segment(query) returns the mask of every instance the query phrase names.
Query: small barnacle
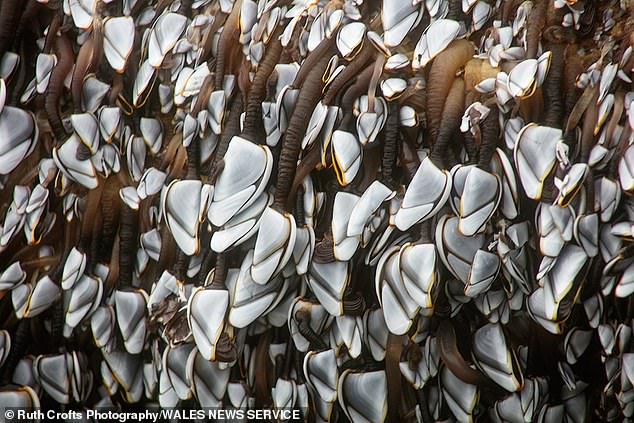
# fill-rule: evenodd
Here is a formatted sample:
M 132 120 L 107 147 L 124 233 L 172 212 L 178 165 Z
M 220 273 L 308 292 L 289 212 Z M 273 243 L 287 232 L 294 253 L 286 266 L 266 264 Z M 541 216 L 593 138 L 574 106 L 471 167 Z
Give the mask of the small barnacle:
M 634 187 L 634 97 L 631 91 L 633 2 L 437 0 L 363 2 L 359 0 L 317 0 L 39 1 L 0 1 L 0 264 L 0 404 L 32 410 L 79 404 L 83 407 L 202 407 L 301 411 L 302 419 L 366 421 L 473 421 L 488 416 L 497 421 L 616 421 L 632 419 L 634 363 L 630 349 L 634 285 L 632 202 Z

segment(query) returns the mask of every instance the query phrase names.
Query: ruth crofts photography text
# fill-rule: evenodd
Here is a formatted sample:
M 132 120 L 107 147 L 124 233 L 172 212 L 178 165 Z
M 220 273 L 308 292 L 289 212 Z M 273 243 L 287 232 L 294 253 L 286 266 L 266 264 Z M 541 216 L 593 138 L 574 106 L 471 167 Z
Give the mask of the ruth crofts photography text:
M 45 421 L 62 421 L 87 419 L 100 421 L 133 422 L 157 422 L 178 419 L 184 421 L 207 420 L 220 421 L 258 420 L 267 421 L 298 421 L 302 418 L 301 411 L 297 409 L 283 409 L 279 410 L 263 409 L 202 409 L 182 410 L 172 409 L 148 410 L 137 412 L 122 412 L 107 410 L 71 410 L 63 412 L 52 410 L 41 410 L 7 409 L 4 413 L 5 420 L 15 422 L 36 420 Z

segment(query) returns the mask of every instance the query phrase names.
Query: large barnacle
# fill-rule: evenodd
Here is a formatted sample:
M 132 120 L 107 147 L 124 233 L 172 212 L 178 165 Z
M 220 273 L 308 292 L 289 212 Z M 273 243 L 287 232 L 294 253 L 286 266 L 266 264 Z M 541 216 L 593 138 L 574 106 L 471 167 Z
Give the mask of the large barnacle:
M 0 0 L 0 407 L 61 409 L 113 407 L 134 410 L 151 407 L 298 409 L 308 421 L 630 421 L 634 416 L 634 246 L 634 53 L 634 1 L 546 0 Z

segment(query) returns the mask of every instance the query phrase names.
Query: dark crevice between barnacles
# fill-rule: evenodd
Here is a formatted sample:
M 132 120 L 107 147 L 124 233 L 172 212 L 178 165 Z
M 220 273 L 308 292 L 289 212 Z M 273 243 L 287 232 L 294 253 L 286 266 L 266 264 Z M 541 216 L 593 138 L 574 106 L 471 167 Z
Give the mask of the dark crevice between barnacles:
M 203 286 L 207 279 L 207 275 L 212 269 L 216 260 L 216 254 L 210 248 L 206 248 L 202 251 L 204 251 L 204 257 L 202 261 L 200 270 L 198 275 L 199 275 L 197 283 L 198 286 Z
M 223 290 L 227 290 L 225 283 L 229 268 L 229 260 L 228 253 L 225 252 L 216 254 L 216 262 L 213 276 L 211 284 L 206 289 Z M 230 363 L 235 361 L 238 356 L 238 350 L 234 340 L 232 340 L 227 332 L 223 332 L 219 338 L 216 347 L 216 356 L 218 361 Z
M 385 369 L 388 389 L 387 393 L 388 401 L 388 422 L 395 423 L 399 421 L 401 397 L 402 377 L 399 366 L 403 345 L 403 336 L 390 333 L 388 336 L 385 354 Z
M 419 407 L 421 414 L 422 423 L 430 423 L 435 422 L 431 415 L 429 409 L 427 398 L 426 399 L 425 386 L 420 389 L 416 390 L 416 395 L 417 403 Z
M 578 25 L 579 25 L 578 33 L 584 37 L 591 36 L 593 31 L 596 29 L 596 23 L 597 19 L 601 14 L 597 12 L 598 6 L 603 2 L 590 1 L 586 1 L 582 3 L 584 8 L 580 16 Z
M 332 217 L 335 197 L 338 191 L 338 183 L 332 180 L 327 183 L 325 203 L 322 207 L 323 211 L 317 222 L 315 229 L 315 237 L 320 240 L 316 242 L 312 260 L 317 263 L 328 263 L 336 261 L 334 254 L 334 242 L 331 227 Z
M 44 7 L 43 5 L 35 0 L 29 0 L 26 5 L 19 19 L 19 23 L 14 33 L 9 31 L 15 20 L 12 20 L 12 12 L 5 13 L 0 5 L 0 26 L 5 32 L 0 37 L 4 40 L 7 33 L 10 38 L 14 36 L 13 43 L 13 51 L 19 52 L 20 57 L 34 57 L 37 53 L 37 46 L 36 41 L 39 34 L 32 24 Z M 15 107 L 18 103 L 19 97 L 18 93 L 23 89 L 27 74 L 33 74 L 34 67 L 34 63 L 18 63 L 20 69 L 17 76 L 14 76 L 5 81 L 7 84 L 12 83 L 13 87 L 9 104 Z M 5 41 L 0 41 L 0 58 L 8 51 L 3 47 Z M 24 4 L 23 2 L 16 2 L 17 5 Z M 12 3 L 4 1 L 5 5 Z
M 86 269 L 86 273 L 94 275 L 95 271 L 95 267 L 98 262 L 100 247 L 100 230 L 102 226 L 102 216 L 101 209 L 97 207 L 96 215 L 92 223 L 92 234 L 90 242 L 88 251 L 86 253 L 87 258 Z
M 363 279 L 362 259 L 358 253 L 351 259 L 352 263 L 352 267 L 359 270 L 351 275 L 351 279 L 344 292 L 342 303 L 343 313 L 347 316 L 357 317 L 362 316 L 366 309 L 366 302 L 364 297 L 359 290 L 363 288 L 363 285 L 359 286 L 359 281 Z
M 189 16 L 191 15 L 192 7 L 192 0 L 180 0 L 180 6 L 177 13 L 181 14 L 185 16 Z
M 264 407 L 269 406 L 272 402 L 270 384 L 270 380 L 273 376 L 271 370 L 269 355 L 269 348 L 273 339 L 273 334 L 271 329 L 260 335 L 256 346 L 254 391 L 256 407 Z
M 119 274 L 118 289 L 128 288 L 132 286 L 134 267 L 134 259 L 136 256 L 136 248 L 138 236 L 138 214 L 126 204 L 122 202 L 120 210 L 119 248 Z
M 330 263 L 336 261 L 336 258 L 334 254 L 334 242 L 332 238 L 332 234 L 329 230 L 328 232 L 324 233 L 320 241 L 316 243 L 312 259 L 316 263 Z
M 310 325 L 311 316 L 309 312 L 305 309 L 300 309 L 295 312 L 294 317 L 297 323 L 300 334 L 309 341 L 309 350 L 325 350 L 327 347 L 326 343 L 322 340 L 320 336 L 316 333 Z M 289 342 L 293 342 L 290 339 Z
M 0 58 L 2 58 L 7 51 L 10 50 L 16 37 L 16 30 L 20 22 L 20 18 L 24 12 L 25 2 L 24 0 L 5 0 L 0 3 Z
M 3 385 L 10 383 L 17 364 L 23 357 L 27 351 L 31 338 L 31 319 L 23 319 L 18 322 L 15 332 L 11 335 L 11 349 L 8 356 L 1 369 L 0 382 Z
M 339 371 L 341 375 L 345 370 L 354 369 L 362 369 L 369 372 L 374 371 L 385 370 L 384 362 L 378 362 L 373 359 L 367 354 L 361 354 L 359 357 L 350 359 L 346 361 L 339 366 Z
M 294 344 L 292 339 L 288 334 L 287 330 L 284 330 L 285 340 L 286 346 L 284 355 L 279 354 L 275 356 L 275 361 L 276 379 L 280 379 L 291 380 L 291 370 L 295 361 L 294 358 L 299 352 L 294 348 Z M 278 335 L 282 335 L 281 331 L 276 331 Z
M 517 6 L 523 2 L 523 0 L 507 0 L 509 1 L 504 1 L 501 7 L 501 16 L 502 24 L 507 26 L 513 23 L 513 18 L 515 17 Z
M 414 139 L 413 141 L 408 135 L 412 133 L 406 130 L 399 149 L 399 161 L 403 174 L 405 180 L 408 186 L 419 167 L 421 162 L 420 161 Z
M 452 323 L 447 318 L 440 321 L 437 330 L 437 336 L 440 356 L 443 362 L 453 374 L 464 382 L 469 384 L 478 386 L 488 383 L 487 379 L 481 372 L 470 367 L 464 359 L 458 348 L 455 329 Z
M 432 243 L 432 219 L 428 219 L 420 223 L 419 228 L 419 232 L 418 243 Z
M 186 148 L 187 154 L 187 169 L 185 179 L 199 179 L 200 175 L 200 140 L 198 137 L 194 137 L 194 138 Z

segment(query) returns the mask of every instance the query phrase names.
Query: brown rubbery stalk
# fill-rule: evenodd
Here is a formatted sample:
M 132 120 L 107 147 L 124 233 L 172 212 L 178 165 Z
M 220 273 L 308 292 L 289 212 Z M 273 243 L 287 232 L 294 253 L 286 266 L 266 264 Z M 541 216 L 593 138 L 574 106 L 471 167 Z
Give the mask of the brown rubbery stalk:
M 25 4 L 24 0 L 3 0 L 0 9 L 0 58 L 2 58 L 6 52 L 10 49 L 14 41 L 19 22 L 24 9 Z
M 541 37 L 544 28 L 546 24 L 546 19 L 547 5 L 546 0 L 538 0 L 534 2 L 526 22 L 526 59 L 532 59 L 536 58 Z
M 243 110 L 243 104 L 241 95 L 234 94 L 231 101 L 231 105 L 225 117 L 225 120 L 222 132 L 220 136 L 211 168 L 210 181 L 213 184 L 223 168 L 223 159 L 228 149 L 230 140 L 240 133 L 240 116 Z
M 496 149 L 500 134 L 499 120 L 498 115 L 499 115 L 497 107 L 494 105 L 490 110 L 489 114 L 482 123 L 482 142 L 479 153 L 478 167 L 489 172 L 490 168 L 490 164 Z
M 340 103 L 344 116 L 339 128 L 349 128 L 352 124 L 353 115 L 352 110 L 353 104 L 356 99 L 366 91 L 373 72 L 373 65 L 369 65 L 359 73 L 355 82 L 344 91 Z M 294 198 L 298 189 L 301 185 L 306 176 L 310 174 L 313 170 L 321 161 L 321 149 L 317 144 L 313 144 L 307 154 L 303 157 L 298 166 L 290 191 L 289 198 Z
M 544 33 L 544 38 L 549 40 L 548 48 L 552 53 L 550 66 L 542 87 L 542 91 L 544 98 L 544 103 L 543 124 L 555 128 L 563 128 L 565 110 L 563 86 L 564 72 L 565 48 L 562 38 L 562 27 L 549 27 Z
M 103 53 L 103 37 L 101 23 L 96 20 L 93 26 L 92 33 L 89 39 L 81 47 L 77 56 L 76 62 L 71 81 L 71 91 L 75 113 L 81 112 L 82 98 L 82 94 L 85 78 L 91 72 L 95 71 L 99 67 Z
M 485 385 L 490 383 L 486 377 L 481 372 L 470 367 L 466 362 L 458 349 L 455 330 L 452 323 L 446 319 L 441 321 L 438 327 L 437 332 L 438 345 L 440 356 L 443 362 L 451 371 L 454 375 L 464 382 L 473 385 Z
M 263 144 L 263 142 L 259 142 L 257 134 L 261 127 L 262 121 L 262 108 L 261 104 L 264 100 L 266 96 L 266 85 L 281 56 L 283 49 L 279 36 L 280 29 L 273 34 L 266 48 L 264 59 L 259 64 L 251 85 L 245 110 L 244 126 L 242 134 L 243 137 L 259 144 Z
M 397 183 L 393 174 L 395 169 L 397 156 L 399 147 L 399 109 L 398 104 L 395 100 L 389 103 L 388 109 L 388 115 L 384 130 L 384 134 L 383 149 L 381 163 L 381 179 L 384 184 L 391 189 L 396 189 Z
M 350 80 L 359 74 L 370 60 L 374 57 L 377 52 L 368 40 L 364 40 L 364 45 L 359 53 L 354 58 L 335 78 L 325 89 L 325 94 L 322 101 L 324 105 L 332 105 L 336 97 Z
M 385 353 L 385 370 L 388 389 L 387 393 L 388 399 L 388 414 L 389 422 L 395 423 L 400 421 L 400 407 L 402 396 L 402 376 L 400 368 L 400 363 L 403 346 L 404 335 L 396 335 L 389 333 L 387 339 L 387 343 Z
M 239 23 L 242 0 L 238 0 L 234 3 L 233 8 L 226 21 L 218 43 L 218 51 L 216 61 L 215 87 L 222 87 L 226 70 L 225 67 L 230 51 L 236 46 L 239 33 Z
M 464 81 L 460 78 L 454 78 L 449 92 L 444 105 L 443 118 L 439 128 L 437 137 L 432 149 L 430 157 L 436 166 L 442 169 L 445 162 L 445 157 L 452 137 L 459 128 L 463 113 L 464 101 Z
M 138 237 L 138 218 L 137 213 L 126 204 L 122 203 L 120 207 L 119 246 L 119 279 L 118 288 L 124 288 L 131 287 L 134 268 L 134 259 L 136 256 L 135 250 Z
M 329 60 L 330 58 L 332 48 L 335 42 L 335 34 L 329 39 L 324 39 L 306 58 L 302 63 L 300 68 L 298 71 L 292 84 L 292 88 L 301 88 L 307 78 L 311 75 L 318 65 L 327 55 Z M 323 66 L 324 69 L 319 77 L 321 79 L 325 70 L 326 66 Z M 319 94 L 321 94 L 321 90 L 320 88 Z M 316 94 L 311 93 L 311 96 Z
M 433 142 L 436 142 L 442 121 L 444 120 L 444 111 L 445 103 L 454 82 L 453 75 L 471 59 L 474 53 L 474 47 L 468 40 L 456 40 L 448 48 L 437 56 L 432 63 L 427 85 L 426 112 L 428 126 Z
M 118 183 L 118 179 L 114 177 L 109 177 L 103 184 L 104 186 L 100 202 L 102 218 L 100 235 L 98 236 L 99 244 L 98 255 L 97 262 L 108 263 L 112 255 L 112 248 L 114 244 L 119 223 L 120 209 L 121 203 L 118 192 L 120 187 Z
M 55 39 L 55 52 L 58 59 L 57 64 L 51 73 L 45 99 L 45 108 L 49 122 L 58 145 L 65 141 L 67 134 L 62 122 L 60 114 L 60 103 L 64 88 L 64 81 L 66 77 L 71 70 L 73 65 L 73 53 L 71 45 L 66 35 L 63 33 Z
M 282 141 L 282 150 L 280 156 L 275 195 L 273 207 L 280 212 L 288 211 L 295 199 L 289 198 L 292 183 L 295 175 L 302 139 L 315 106 L 319 100 L 323 86 L 322 76 L 330 60 L 330 55 L 320 53 L 320 58 L 302 83 L 297 103 Z M 320 48 L 318 47 L 306 60 L 311 59 Z M 331 44 L 331 40 L 324 40 L 322 44 Z M 297 78 L 292 86 L 297 86 Z

